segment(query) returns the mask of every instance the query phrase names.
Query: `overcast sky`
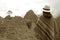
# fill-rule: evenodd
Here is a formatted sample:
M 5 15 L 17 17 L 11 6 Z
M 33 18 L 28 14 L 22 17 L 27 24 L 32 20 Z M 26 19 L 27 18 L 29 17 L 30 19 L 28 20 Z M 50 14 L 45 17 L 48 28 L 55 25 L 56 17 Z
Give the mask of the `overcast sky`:
M 28 10 L 32 9 L 35 13 L 36 14 L 41 14 L 42 10 L 42 7 L 43 9 L 44 5 L 49 4 L 51 7 L 51 9 L 54 15 L 56 16 L 56 15 L 60 10 L 60 0 L 0 0 L 0 16 L 4 17 L 7 16 L 7 11 L 10 10 L 13 12 L 11 16 L 16 16 L 14 15 L 18 16 L 22 16 L 23 17 L 26 13 Z

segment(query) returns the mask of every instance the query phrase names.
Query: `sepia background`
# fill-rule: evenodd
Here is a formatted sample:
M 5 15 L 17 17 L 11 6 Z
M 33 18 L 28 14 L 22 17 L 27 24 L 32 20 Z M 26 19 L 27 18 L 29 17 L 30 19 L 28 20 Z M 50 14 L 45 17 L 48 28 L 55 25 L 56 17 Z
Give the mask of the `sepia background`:
M 39 14 L 40 16 L 42 12 L 42 8 L 47 4 L 48 5 L 50 5 L 52 14 L 56 20 L 57 24 L 58 32 L 58 37 L 57 35 L 56 40 L 60 40 L 60 0 L 0 0 L 0 40 L 39 40 L 39 37 L 36 38 L 35 35 L 37 35 L 35 32 L 34 28 L 36 27 L 36 22 Z M 8 11 L 11 10 L 12 14 L 8 14 Z M 37 31 L 38 31 L 38 30 L 37 29 Z

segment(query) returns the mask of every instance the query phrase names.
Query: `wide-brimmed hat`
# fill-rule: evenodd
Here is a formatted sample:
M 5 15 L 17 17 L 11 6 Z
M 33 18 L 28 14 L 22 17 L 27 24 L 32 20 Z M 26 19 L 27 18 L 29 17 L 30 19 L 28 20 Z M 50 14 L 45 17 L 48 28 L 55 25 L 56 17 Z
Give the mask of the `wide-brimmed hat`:
M 49 5 L 45 5 L 43 9 L 44 12 L 50 12 L 50 6 Z

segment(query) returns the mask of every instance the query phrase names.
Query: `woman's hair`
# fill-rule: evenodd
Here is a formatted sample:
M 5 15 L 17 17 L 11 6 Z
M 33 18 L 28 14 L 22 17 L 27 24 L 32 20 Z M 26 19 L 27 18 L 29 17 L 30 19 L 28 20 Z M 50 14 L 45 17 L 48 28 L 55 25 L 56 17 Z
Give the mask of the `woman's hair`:
M 52 16 L 53 15 L 49 12 L 44 12 L 43 10 L 43 16 L 47 18 L 51 18 Z

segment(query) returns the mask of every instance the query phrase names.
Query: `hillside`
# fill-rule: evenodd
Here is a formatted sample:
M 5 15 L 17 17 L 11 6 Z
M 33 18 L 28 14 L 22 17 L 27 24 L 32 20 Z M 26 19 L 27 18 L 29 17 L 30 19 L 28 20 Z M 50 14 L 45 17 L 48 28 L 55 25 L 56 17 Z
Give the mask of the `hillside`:
M 12 17 L 9 15 L 4 18 L 0 17 L 0 40 L 40 40 L 40 36 L 39 33 L 40 35 L 40 30 L 37 26 L 36 23 L 38 18 L 32 10 L 29 10 L 24 17 L 25 18 L 23 18 L 19 16 Z M 56 40 L 58 39 L 59 40 L 60 38 L 60 26 L 59 28 L 60 24 L 60 20 L 59 22 L 60 18 L 60 17 L 57 17 L 56 19 L 58 27 L 57 27 L 59 31 L 59 37 L 56 38 Z
M 9 17 L 11 16 L 9 15 L 4 18 L 1 18 L 0 16 L 0 40 L 37 40 L 36 36 L 35 38 L 35 33 L 33 29 L 35 28 L 32 26 L 35 26 L 35 23 L 34 22 L 30 23 L 32 24 L 31 27 L 33 28 L 29 29 L 28 27 L 25 20 L 21 17 L 17 16 L 13 17 Z

